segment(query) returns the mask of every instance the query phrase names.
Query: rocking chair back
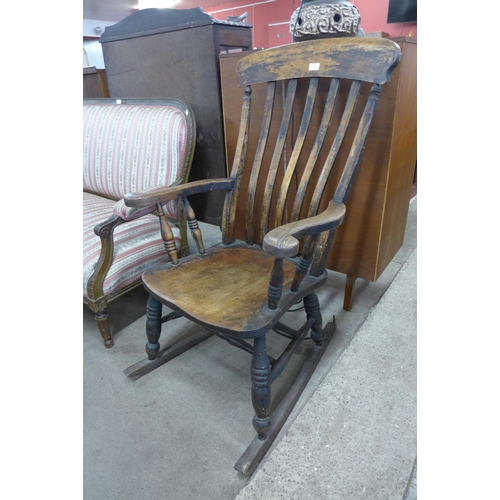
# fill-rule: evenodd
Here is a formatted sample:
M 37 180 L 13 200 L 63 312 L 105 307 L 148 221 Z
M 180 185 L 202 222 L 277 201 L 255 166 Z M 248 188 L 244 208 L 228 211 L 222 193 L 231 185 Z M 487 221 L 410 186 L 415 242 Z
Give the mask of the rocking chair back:
M 246 221 L 245 238 L 247 244 L 262 245 L 265 235 L 272 229 L 286 223 L 317 215 L 327 183 L 333 179 L 339 181 L 332 201 L 345 203 L 358 168 L 382 83 L 387 83 L 400 58 L 400 48 L 391 40 L 368 38 L 344 38 L 335 40 L 335 52 L 332 58 L 332 38 L 298 43 L 254 53 L 241 59 L 237 68 L 245 93 L 236 152 L 230 176 L 235 180 L 235 189 L 227 193 L 223 221 L 223 242 L 229 244 L 235 240 L 235 220 Z M 263 117 L 260 132 L 251 130 L 250 117 L 252 85 L 263 85 L 267 87 L 263 104 Z M 312 273 L 317 276 L 323 272 L 335 229 L 320 237 L 315 253 Z M 258 134 L 257 149 L 254 158 L 247 158 L 248 137 Z M 349 135 L 354 138 L 350 145 L 345 145 L 339 155 L 354 116 L 358 129 Z M 347 99 L 341 103 L 341 85 L 350 85 Z M 328 148 L 329 152 L 324 163 L 317 163 L 321 150 Z M 263 186 L 261 198 L 257 199 L 258 185 Z M 311 128 L 316 131 L 313 143 L 310 135 Z M 335 138 L 328 145 L 325 140 L 327 136 Z M 336 127 L 336 134 L 328 133 L 331 127 Z

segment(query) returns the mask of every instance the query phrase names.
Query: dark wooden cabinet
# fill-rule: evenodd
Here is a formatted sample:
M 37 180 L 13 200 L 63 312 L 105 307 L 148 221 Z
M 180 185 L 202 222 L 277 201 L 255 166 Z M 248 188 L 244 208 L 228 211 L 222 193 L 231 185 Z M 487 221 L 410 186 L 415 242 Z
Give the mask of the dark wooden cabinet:
M 83 98 L 105 98 L 109 97 L 109 93 L 105 71 L 104 69 L 97 69 L 93 66 L 83 67 Z
M 197 129 L 197 140 L 190 180 L 227 177 L 219 63 L 219 53 L 230 50 L 249 50 L 251 46 L 251 26 L 240 23 L 218 21 L 198 8 L 181 10 L 169 9 L 147 9 L 136 12 L 115 25 L 106 28 L 101 38 L 107 78 L 111 97 L 165 97 L 182 99 L 191 106 L 195 114 Z M 224 193 L 214 192 L 193 197 L 192 203 L 199 220 L 213 224 L 220 225 Z
M 376 281 L 391 261 L 403 243 L 412 185 L 416 166 L 417 126 L 417 44 L 415 39 L 406 37 L 392 38 L 402 49 L 401 62 L 392 74 L 390 83 L 383 86 L 361 165 L 347 204 L 347 214 L 344 222 L 337 231 L 327 262 L 327 268 L 347 275 L 344 308 L 348 310 L 352 307 L 353 285 L 356 278 Z M 236 65 L 243 55 L 239 54 L 220 55 L 222 89 L 227 157 L 230 162 L 233 157 L 238 133 L 235 124 L 239 123 L 243 89 L 238 87 L 239 79 L 236 73 Z M 264 89 L 254 85 L 251 100 L 264 100 Z M 323 197 L 322 208 L 326 207 L 327 202 L 334 195 L 327 188 Z M 251 117 L 251 126 L 260 124 L 262 117 L 254 113 Z M 258 140 L 257 136 L 250 137 L 249 152 L 255 149 Z M 313 123 L 310 128 L 310 145 L 315 135 L 318 124 Z M 341 89 L 339 98 L 344 100 L 348 89 Z M 325 161 L 327 151 L 321 153 L 319 161 Z M 327 89 L 323 89 L 320 94 L 326 95 Z M 369 92 L 368 85 L 362 92 Z M 240 226 L 246 226 L 243 219 Z

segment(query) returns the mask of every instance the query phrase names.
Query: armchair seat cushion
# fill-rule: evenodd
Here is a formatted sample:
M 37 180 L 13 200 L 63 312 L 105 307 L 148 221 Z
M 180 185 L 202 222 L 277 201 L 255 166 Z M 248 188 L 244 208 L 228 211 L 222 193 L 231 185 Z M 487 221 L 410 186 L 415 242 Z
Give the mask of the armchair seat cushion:
M 103 284 L 104 295 L 117 294 L 139 279 L 144 271 L 151 266 L 167 262 L 171 259 L 165 250 L 160 233 L 158 217 L 154 215 L 147 215 L 135 220 L 119 225 L 114 232 L 114 245 L 113 262 Z M 88 298 L 87 283 L 93 272 L 101 251 L 101 239 L 94 232 L 94 226 L 106 220 L 112 212 L 116 202 L 99 196 L 83 192 L 83 296 Z M 180 230 L 172 224 L 176 245 L 180 248 Z

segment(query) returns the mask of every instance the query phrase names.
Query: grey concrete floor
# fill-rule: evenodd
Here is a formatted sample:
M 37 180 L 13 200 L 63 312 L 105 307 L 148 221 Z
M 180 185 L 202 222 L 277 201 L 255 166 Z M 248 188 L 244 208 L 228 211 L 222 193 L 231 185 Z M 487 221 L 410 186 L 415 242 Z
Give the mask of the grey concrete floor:
M 335 314 L 337 330 L 311 380 L 273 446 L 251 479 L 239 473 L 232 467 L 254 437 L 252 422 L 253 410 L 250 399 L 249 355 L 216 338 L 211 338 L 142 378 L 131 380 L 122 373 L 125 368 L 144 358 L 146 292 L 140 287 L 109 305 L 108 312 L 116 346 L 109 350 L 104 348 L 91 312 L 85 306 L 83 314 L 83 409 L 83 478 L 85 499 L 217 500 L 244 499 L 365 499 L 416 499 L 416 280 L 417 200 L 411 200 L 404 245 L 376 283 L 357 280 L 353 310 L 348 313 L 342 309 L 345 276 L 329 271 L 328 281 L 319 294 L 325 323 Z M 196 331 L 197 327 L 182 318 L 164 325 L 163 346 L 177 336 Z M 218 228 L 204 225 L 206 245 L 219 237 Z M 291 374 L 273 384 L 273 394 L 280 396 Z M 279 349 L 284 341 L 277 335 L 269 349 Z M 293 326 L 301 311 L 289 315 L 288 323 Z

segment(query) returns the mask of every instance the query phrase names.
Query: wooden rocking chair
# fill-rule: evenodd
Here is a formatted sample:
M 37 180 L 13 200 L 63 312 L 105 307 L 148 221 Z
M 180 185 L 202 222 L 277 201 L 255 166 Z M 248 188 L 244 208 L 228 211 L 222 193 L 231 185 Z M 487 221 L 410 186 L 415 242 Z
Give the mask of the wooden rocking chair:
M 152 193 L 135 193 L 124 196 L 129 207 L 157 206 L 158 212 L 170 200 L 181 199 L 199 253 L 178 259 L 165 217 L 162 218 L 162 234 L 172 261 L 144 273 L 142 281 L 150 296 L 147 306 L 147 358 L 124 370 L 129 377 L 141 376 L 214 334 L 233 345 L 251 353 L 251 397 L 255 412 L 253 423 L 257 435 L 234 467 L 243 473 L 251 474 L 273 442 L 315 369 L 335 330 L 335 318 L 324 327 L 316 290 L 326 282 L 325 262 L 336 228 L 343 222 L 346 201 L 363 153 L 364 146 L 381 88 L 399 62 L 401 52 L 399 46 L 387 39 L 363 38 L 344 38 L 307 41 L 255 52 L 243 58 L 237 67 L 244 93 L 237 147 L 230 178 L 197 181 Z M 200 229 L 188 200 L 189 196 L 209 190 L 226 190 L 222 222 L 222 242 L 205 250 Z M 271 384 L 282 372 L 299 346 L 310 343 L 308 358 L 279 404 L 270 412 Z M 183 339 L 160 351 L 159 339 L 162 323 L 180 316 L 187 318 L 204 327 L 199 336 Z M 249 136 L 255 133 L 250 127 L 251 85 L 267 85 L 265 101 L 264 110 L 258 144 L 253 158 L 246 159 Z M 267 354 L 266 336 L 275 329 L 285 331 L 291 338 L 289 345 L 276 360 Z M 292 333 L 280 320 L 298 301 L 303 301 L 306 316 L 304 325 Z M 338 181 L 333 199 L 321 203 L 326 184 Z M 303 145 L 310 139 L 309 126 L 315 119 L 318 131 L 309 152 Z M 331 144 L 322 144 L 330 126 L 338 129 Z M 346 156 L 337 154 L 347 137 L 353 137 Z M 329 152 L 325 164 L 317 164 L 320 149 L 327 147 Z M 341 85 L 350 85 L 347 99 L 339 99 Z M 324 99 L 316 98 L 325 78 L 327 83 Z M 262 199 L 256 199 L 257 183 L 265 186 Z M 173 312 L 162 318 L 162 305 L 168 306 Z M 235 223 L 239 218 L 247 221 L 243 230 Z M 297 132 L 292 129 L 300 122 Z

